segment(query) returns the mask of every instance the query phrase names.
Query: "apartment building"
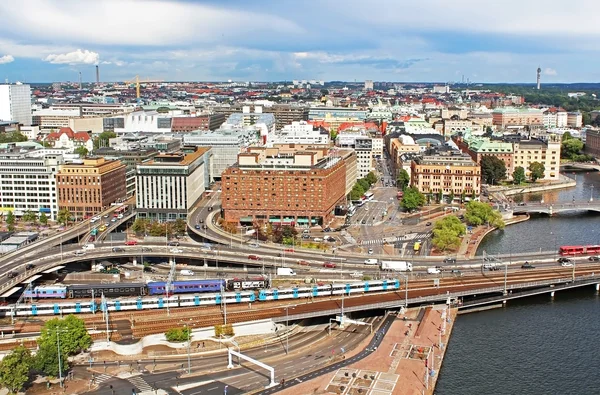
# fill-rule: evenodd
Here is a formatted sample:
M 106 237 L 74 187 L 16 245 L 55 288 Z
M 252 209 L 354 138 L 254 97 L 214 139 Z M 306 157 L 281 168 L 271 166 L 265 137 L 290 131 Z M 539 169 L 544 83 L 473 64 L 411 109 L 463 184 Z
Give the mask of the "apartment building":
M 235 113 L 241 113 L 245 111 L 248 113 L 270 113 L 274 115 L 276 122 L 276 129 L 281 130 L 286 125 L 299 121 L 304 121 L 308 120 L 308 107 L 298 104 L 275 104 L 271 106 L 261 106 L 249 104 L 237 104 L 233 105 L 225 105 L 213 108 L 213 111 L 217 114 L 223 114 L 226 118 Z M 247 107 L 247 111 L 243 109 Z
M 478 197 L 481 191 L 481 170 L 479 165 L 473 161 L 471 157 L 458 151 L 449 151 L 439 153 L 436 155 L 426 155 L 415 158 L 411 164 L 411 185 L 417 188 L 421 192 L 426 194 L 431 193 L 436 194 L 440 192 L 447 196 L 452 194 L 457 197 L 464 193 L 466 196 L 470 196 L 474 193 Z
M 18 84 L 0 84 L 0 121 L 14 121 L 26 126 L 32 125 L 31 86 L 27 84 L 16 83 Z
M 600 130 L 596 129 L 588 129 L 586 132 L 586 139 L 585 152 L 596 157 L 596 158 L 600 158 Z
M 55 148 L 63 148 L 72 153 L 77 148 L 82 147 L 86 148 L 91 153 L 94 147 L 93 140 L 87 132 L 74 132 L 70 127 L 62 127 L 58 132 L 54 132 L 47 135 L 45 141 Z
M 206 131 L 218 129 L 225 121 L 226 118 L 224 114 L 221 113 L 217 114 L 201 114 L 196 116 L 180 117 L 173 117 L 171 127 L 171 131 L 174 133 L 188 133 L 194 131 L 201 130 Z
M 461 151 L 469 155 L 476 163 L 481 164 L 481 161 L 484 156 L 494 156 L 502 160 L 505 164 L 507 172 L 507 177 L 510 178 L 514 169 L 514 152 L 512 143 L 498 140 L 491 140 L 487 138 L 479 137 L 472 137 L 467 135 L 465 138 L 456 136 L 453 140 L 457 145 Z
M 210 147 L 200 147 L 169 153 L 162 153 L 156 156 L 150 161 L 137 165 L 136 200 L 138 218 L 145 218 L 162 222 L 187 218 L 188 213 L 201 197 L 211 181 L 210 172 L 211 151 Z
M 319 144 L 330 145 L 330 137 L 328 132 L 320 128 L 314 128 L 313 125 L 305 121 L 299 121 L 297 122 L 293 122 L 289 125 L 285 125 L 279 132 L 270 135 L 267 140 L 267 144 L 288 144 L 292 143 L 305 144 Z
M 530 173 L 528 169 L 532 162 L 539 162 L 543 164 L 545 168 L 545 172 L 543 180 L 550 181 L 555 181 L 560 179 L 560 161 L 561 145 L 560 138 L 556 135 L 549 135 L 547 141 L 534 139 L 528 140 L 522 140 L 513 143 L 514 157 L 514 168 L 519 166 L 524 168 L 528 178 Z
M 77 218 L 84 218 L 92 216 L 108 208 L 111 204 L 126 199 L 126 166 L 118 160 L 107 160 L 103 158 L 96 157 L 84 159 L 81 163 L 64 164 L 56 175 L 59 204 L 59 209 L 66 208 Z
M 544 115 L 541 109 L 527 108 L 503 107 L 494 110 L 492 114 L 492 121 L 494 125 L 502 128 L 532 126 L 542 126 L 544 121 Z
M 345 204 L 347 186 L 348 186 L 346 161 L 353 158 L 352 154 L 335 154 L 325 148 L 317 149 L 296 150 L 291 146 L 275 148 L 253 147 L 245 153 L 239 154 L 237 163 L 224 171 L 222 178 L 222 208 L 225 221 L 237 224 L 270 223 L 274 225 L 282 224 L 303 226 L 328 224 L 333 218 L 336 205 Z
M 577 128 L 581 128 L 582 126 L 582 114 L 579 112 L 570 112 L 568 113 L 567 114 L 567 126 L 570 127 Z
M 369 115 L 369 111 L 354 108 L 338 107 L 312 107 L 309 111 L 307 120 L 326 123 L 330 125 L 330 131 L 337 131 L 341 124 L 351 122 L 364 122 Z
M 347 148 L 352 149 L 356 152 L 357 162 L 358 178 L 363 178 L 374 169 L 373 160 L 373 142 L 370 136 L 369 138 L 364 131 L 349 131 L 347 130 L 340 133 L 337 138 L 336 145 L 341 148 Z M 382 141 L 382 147 L 383 145 L 383 139 Z
M 56 185 L 56 175 L 64 161 L 63 155 L 57 154 L 34 155 L 8 149 L 0 153 L 0 209 L 5 216 L 11 210 L 15 216 L 20 217 L 27 211 L 31 211 L 37 214 L 45 213 L 50 220 L 56 220 L 59 209 Z

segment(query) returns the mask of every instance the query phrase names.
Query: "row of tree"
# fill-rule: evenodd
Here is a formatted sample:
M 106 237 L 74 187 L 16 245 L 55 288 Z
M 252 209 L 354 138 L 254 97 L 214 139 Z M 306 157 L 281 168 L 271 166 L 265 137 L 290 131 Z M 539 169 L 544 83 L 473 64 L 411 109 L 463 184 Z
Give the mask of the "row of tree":
M 0 385 L 6 388 L 13 393 L 20 391 L 29 380 L 33 373 L 54 377 L 58 377 L 60 372 L 63 376 L 70 368 L 69 357 L 77 354 L 89 348 L 92 343 L 91 337 L 87 331 L 84 321 L 72 315 L 70 315 L 63 319 L 53 319 L 46 322 L 37 341 L 38 349 L 34 356 L 29 349 L 20 345 L 0 361 Z
M 369 172 L 364 178 L 359 179 L 353 187 L 350 193 L 350 200 L 360 200 L 364 193 L 368 191 L 371 186 L 377 182 L 378 178 L 373 172 Z
M 139 218 L 134 221 L 131 229 L 138 235 L 147 235 L 159 237 L 178 235 L 182 235 L 185 234 L 187 226 L 186 221 L 180 218 L 174 221 L 162 222 Z
M 481 160 L 481 172 L 482 182 L 491 185 L 496 185 L 507 178 L 507 170 L 504 161 L 495 156 L 484 156 Z M 544 178 L 545 166 L 540 162 L 531 162 L 528 168 L 530 175 L 530 181 L 535 182 L 539 179 Z M 513 183 L 518 185 L 526 181 L 525 169 L 519 165 L 512 173 Z
M 567 159 L 574 162 L 584 162 L 592 160 L 593 156 L 582 153 L 584 147 L 584 143 L 579 139 L 572 136 L 569 132 L 565 132 L 562 136 L 561 149 L 561 158 Z

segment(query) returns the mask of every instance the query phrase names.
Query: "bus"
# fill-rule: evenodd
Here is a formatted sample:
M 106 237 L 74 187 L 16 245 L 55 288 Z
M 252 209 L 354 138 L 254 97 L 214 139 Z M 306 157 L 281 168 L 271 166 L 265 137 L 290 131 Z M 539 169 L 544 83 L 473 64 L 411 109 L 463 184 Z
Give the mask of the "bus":
M 116 217 L 121 214 L 123 214 L 127 211 L 128 207 L 127 205 L 122 205 L 124 206 L 121 206 L 114 211 L 114 217 Z
M 348 217 L 352 217 L 354 214 L 356 210 L 356 207 L 354 206 L 350 206 L 350 208 L 348 210 L 347 215 Z
M 414 248 L 413 246 L 414 252 L 418 252 L 419 251 L 421 246 L 421 242 L 419 241 L 418 241 L 414 243 Z
M 372 192 L 366 192 L 363 196 L 363 200 L 367 201 L 371 201 L 373 199 L 374 195 L 374 193 Z

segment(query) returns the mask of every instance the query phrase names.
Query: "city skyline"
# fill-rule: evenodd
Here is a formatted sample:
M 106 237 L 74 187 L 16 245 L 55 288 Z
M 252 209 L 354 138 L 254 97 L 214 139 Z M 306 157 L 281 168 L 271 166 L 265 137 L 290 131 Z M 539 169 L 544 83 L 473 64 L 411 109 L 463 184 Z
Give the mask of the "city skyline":
M 535 83 L 537 66 L 542 68 L 542 83 L 579 82 L 600 82 L 600 72 L 594 66 L 600 54 L 595 44 L 600 32 L 589 16 L 600 10 L 600 6 L 577 0 L 567 5 L 554 1 L 530 1 L 525 4 L 513 0 L 481 7 L 479 2 L 463 0 L 454 3 L 453 8 L 411 1 L 406 4 L 383 0 L 368 1 L 328 1 L 296 3 L 282 1 L 248 2 L 186 1 L 104 1 L 82 4 L 75 1 L 39 0 L 0 3 L 0 9 L 5 18 L 0 30 L 0 78 L 15 81 L 47 82 L 68 80 L 77 81 L 80 71 L 84 82 L 95 81 L 95 65 L 99 65 L 101 81 L 123 81 L 137 75 L 165 80 L 244 81 L 278 81 L 294 79 L 404 81 L 461 81 L 463 77 L 473 82 Z

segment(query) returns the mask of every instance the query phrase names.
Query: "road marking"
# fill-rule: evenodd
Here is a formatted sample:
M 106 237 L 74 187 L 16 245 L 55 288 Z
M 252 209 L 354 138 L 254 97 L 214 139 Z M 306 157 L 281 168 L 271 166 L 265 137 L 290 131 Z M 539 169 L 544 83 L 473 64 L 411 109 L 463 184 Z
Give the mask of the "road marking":
M 215 380 L 210 380 L 208 381 L 197 382 L 181 385 L 180 385 L 176 388 L 180 391 L 197 387 L 215 382 Z

